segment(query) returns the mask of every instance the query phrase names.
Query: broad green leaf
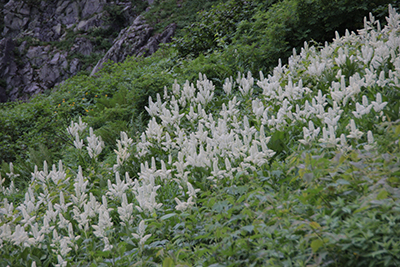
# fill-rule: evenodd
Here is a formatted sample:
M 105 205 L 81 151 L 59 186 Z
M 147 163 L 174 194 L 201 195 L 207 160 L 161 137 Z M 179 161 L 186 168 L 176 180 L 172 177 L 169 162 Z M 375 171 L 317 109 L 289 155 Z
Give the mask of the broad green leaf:
M 353 214 L 355 214 L 363 211 L 369 208 L 369 206 L 366 206 L 362 207 L 354 211 Z
M 252 225 L 248 225 L 241 228 L 241 229 L 246 231 L 250 233 L 251 232 L 254 230 L 254 226 Z
M 310 225 L 313 229 L 316 229 L 321 228 L 320 224 L 319 224 L 316 222 L 311 222 Z
M 323 246 L 323 241 L 319 239 L 315 239 L 317 240 L 313 240 L 311 243 L 311 247 L 313 252 L 315 253 L 317 252 L 319 248 Z
M 162 266 L 165 267 L 170 267 L 174 266 L 174 262 L 172 258 L 165 258 L 163 261 Z
M 346 180 L 342 179 L 338 179 L 336 183 L 338 184 L 345 185 L 350 185 L 350 182 Z
M 177 214 L 175 213 L 170 213 L 168 214 L 167 214 L 161 217 L 160 220 L 166 220 L 170 218 L 175 216 Z
M 384 189 L 382 189 L 378 194 L 376 198 L 378 200 L 382 200 L 387 198 L 388 194 L 388 192 Z
M 400 134 L 400 125 L 398 125 L 395 130 L 395 134 L 398 135 Z
M 367 255 L 368 256 L 376 257 L 378 255 L 385 253 L 387 253 L 387 250 L 378 250 L 380 251 L 375 251 Z

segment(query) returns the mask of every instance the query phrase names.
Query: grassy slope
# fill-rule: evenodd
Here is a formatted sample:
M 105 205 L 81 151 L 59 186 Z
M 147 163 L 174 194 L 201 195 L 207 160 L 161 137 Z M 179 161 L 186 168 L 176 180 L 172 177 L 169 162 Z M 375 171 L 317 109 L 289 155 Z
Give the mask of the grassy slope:
M 293 30 L 307 23 L 295 18 L 305 16 L 302 8 L 292 10 L 288 4 L 297 1 L 289 0 L 279 3 L 269 12 L 269 6 L 276 1 L 256 1 L 242 10 L 243 0 L 233 0 L 208 8 L 220 1 L 211 2 L 175 1 L 158 1 L 150 11 L 145 15 L 156 29 L 160 29 L 172 22 L 176 22 L 182 31 L 178 31 L 176 46 L 166 47 L 150 59 L 131 59 L 117 66 L 110 66 L 97 77 L 88 77 L 84 73 L 67 81 L 52 92 L 21 105 L 10 104 L 1 106 L 0 124 L 4 125 L 0 133 L 0 161 L 29 163 L 24 172 L 29 173 L 31 168 L 45 159 L 49 160 L 61 158 L 61 148 L 69 139 L 61 133 L 71 119 L 88 115 L 87 119 L 94 122 L 95 130 L 104 125 L 105 129 L 99 131 L 105 133 L 111 127 L 105 118 L 116 115 L 115 120 L 123 122 L 116 129 L 127 129 L 134 124 L 132 118 L 139 118 L 142 113 L 146 122 L 146 113 L 143 108 L 147 103 L 148 96 L 162 91 L 164 86 L 170 86 L 175 78 L 180 82 L 187 80 L 194 81 L 200 72 L 210 77 L 217 86 L 222 86 L 224 79 L 230 76 L 236 77 L 237 71 L 245 73 L 251 69 L 255 74 L 260 70 L 268 70 L 275 65 L 278 59 L 287 57 L 294 41 L 284 39 L 277 43 L 268 43 L 276 36 L 297 36 Z M 105 116 L 104 106 L 96 106 L 100 96 L 109 98 L 122 88 L 127 89 L 127 98 L 133 101 L 122 103 L 125 107 L 124 115 L 118 110 Z M 221 46 L 212 46 L 195 58 L 185 58 L 179 47 L 198 47 L 194 44 L 214 37 L 215 33 L 218 37 L 214 41 L 221 44 L 221 36 L 230 36 L 232 43 Z M 332 6 L 330 16 L 334 17 L 335 9 L 346 4 L 350 6 L 349 10 L 354 10 L 360 19 L 370 6 L 382 10 L 373 5 L 373 1 L 367 1 L 360 6 L 338 2 Z M 214 28 L 214 20 L 223 18 L 235 7 L 239 7 L 225 27 Z M 314 31 L 308 34 L 304 34 L 296 39 L 297 44 L 313 38 Z M 287 17 L 287 12 L 298 15 L 293 15 L 294 21 L 273 20 L 274 17 Z M 112 140 L 119 134 L 117 130 L 110 133 L 108 140 Z M 323 35 L 324 31 L 319 28 L 314 32 L 319 36 Z M 255 39 L 250 45 L 242 41 Z M 135 127 L 143 128 L 143 124 L 137 122 Z M 310 21 L 309 28 L 314 26 L 316 21 Z M 335 26 L 331 26 L 326 31 L 331 33 Z M 108 100 L 113 102 L 114 108 L 119 100 Z M 314 20 L 318 21 L 320 17 L 317 12 Z M 264 32 L 264 29 L 273 29 L 272 32 Z M 263 18 L 271 25 L 264 25 Z M 345 21 L 340 26 L 351 24 Z M 263 40 L 256 36 L 267 36 Z M 192 25 L 185 30 L 183 28 L 188 25 Z M 337 12 L 344 12 L 340 8 Z M 192 34 L 197 31 L 198 36 Z M 196 15 L 199 10 L 203 12 Z M 178 38 L 184 36 L 183 40 Z
M 136 116 L 142 112 L 147 100 L 147 91 L 153 91 L 153 97 L 157 91 L 162 91 L 164 86 L 172 83 L 178 73 L 172 75 L 170 70 L 177 64 L 173 61 L 174 53 L 167 50 L 165 52 L 161 51 L 150 59 L 137 59 L 127 60 L 122 66 L 110 66 L 95 78 L 89 77 L 85 72 L 72 78 L 51 92 L 39 96 L 27 103 L 14 103 L 2 104 L 0 110 L 2 115 L 0 120 L 1 128 L 0 161 L 9 162 L 28 162 L 27 172 L 36 164 L 44 159 L 61 158 L 59 147 L 68 142 L 68 137 L 64 136 L 59 132 L 74 118 L 80 115 L 85 116 L 91 111 L 96 110 L 97 99 L 101 97 L 111 98 L 120 88 L 128 88 L 131 95 L 129 98 L 134 101 L 129 103 L 129 107 L 135 109 L 127 115 L 121 115 L 125 121 L 129 121 L 132 115 Z M 157 1 L 147 15 L 149 22 L 158 30 L 173 22 L 177 23 L 179 27 L 183 27 L 195 19 L 195 13 L 203 9 L 212 7 L 210 1 L 199 2 L 195 5 L 190 1 L 181 1 L 179 8 L 176 1 Z M 96 125 L 101 124 L 102 113 L 97 114 L 93 111 L 88 117 L 98 121 Z M 41 153 L 34 153 L 41 147 L 45 146 L 46 156 Z M 33 154 L 37 155 L 38 159 L 29 157 Z M 195 69 L 191 73 L 197 72 L 196 77 L 199 70 Z M 151 16 L 154 12 L 158 16 Z

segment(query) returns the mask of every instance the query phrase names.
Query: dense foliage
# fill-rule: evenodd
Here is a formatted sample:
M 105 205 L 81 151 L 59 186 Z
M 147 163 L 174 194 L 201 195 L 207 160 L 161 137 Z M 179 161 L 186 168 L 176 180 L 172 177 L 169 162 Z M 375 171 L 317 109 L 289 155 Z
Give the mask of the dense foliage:
M 344 34 L 345 30 L 354 31 L 362 27 L 362 20 L 370 11 L 378 15 L 378 19 L 383 20 L 387 10 L 387 4 L 391 3 L 397 6 L 400 2 L 388 0 L 381 1 L 371 0 L 359 0 L 355 1 L 343 0 L 336 1 L 320 0 L 290 0 L 278 1 L 274 0 L 264 1 L 229 0 L 208 11 L 201 12 L 197 23 L 186 27 L 185 34 L 176 40 L 176 45 L 180 56 L 184 57 L 213 52 L 217 49 L 224 51 L 224 56 L 230 60 L 235 67 L 239 67 L 243 71 L 268 71 L 275 66 L 279 58 L 286 59 L 292 52 L 293 46 L 299 51 L 305 41 L 313 41 L 317 43 L 322 43 L 333 40 L 335 31 Z
M 255 1 L 231 0 L 218 5 L 209 10 L 201 12 L 199 15 L 199 21 L 187 26 L 183 31 L 184 36 L 176 39 L 175 44 L 180 55 L 184 57 L 190 55 L 196 57 L 202 54 L 219 48 L 220 49 L 226 45 L 231 44 L 237 28 L 237 24 L 242 21 L 248 21 L 254 14 L 259 4 Z
M 37 115 L 27 112 L 26 118 L 31 123 L 45 124 L 44 115 L 51 113 L 55 124 L 74 118 L 64 129 L 57 127 L 58 136 L 66 138 L 66 143 L 59 155 L 62 159 L 51 166 L 46 161 L 27 172 L 28 167 L 17 164 L 2 164 L 0 181 L 0 193 L 3 198 L 0 208 L 0 264 L 6 266 L 313 266 L 398 266 L 400 262 L 400 190 L 400 123 L 399 119 L 400 77 L 400 15 L 389 6 L 389 16 L 384 28 L 371 15 L 358 34 L 346 32 L 341 38 L 338 33 L 332 43 L 316 47 L 305 44 L 299 53 L 294 52 L 286 64 L 279 63 L 270 74 L 259 73 L 259 79 L 248 73 L 213 81 L 201 73 L 194 84 L 175 74 L 189 75 L 183 68 L 191 65 L 196 69 L 197 60 L 179 65 L 169 60 L 172 54 L 144 59 L 130 59 L 131 69 L 124 69 L 125 64 L 107 66 L 98 78 L 76 77 L 64 86 L 76 89 L 42 97 L 49 103 L 40 110 L 41 97 L 27 104 Z M 39 147 L 31 155 L 32 160 L 47 154 L 45 147 Z M 142 100 L 146 95 L 146 88 L 152 88 L 147 107 Z M 134 111 L 143 107 L 147 114 Z M 159 72 L 148 71 L 159 68 Z
M 120 129 L 126 129 L 125 124 L 143 129 L 148 117 L 143 107 L 147 102 L 148 96 L 162 91 L 164 86 L 170 86 L 176 78 L 180 84 L 186 80 L 194 81 L 200 72 L 210 77 L 217 87 L 221 88 L 225 78 L 236 75 L 237 71 L 256 73 L 261 70 L 266 72 L 276 65 L 280 57 L 284 63 L 291 52 L 293 46 L 302 46 L 304 41 L 308 41 L 313 38 L 319 42 L 330 40 L 335 29 L 344 33 L 343 29 L 347 26 L 354 30 L 355 25 L 362 25 L 362 15 L 367 14 L 368 8 L 378 14 L 382 21 L 387 9 L 382 1 L 362 1 L 359 5 L 354 1 L 334 1 L 327 3 L 329 16 L 321 16 L 313 6 L 323 6 L 324 0 L 314 1 L 250 1 L 232 0 L 221 3 L 217 1 L 157 1 L 144 15 L 155 29 L 160 30 L 171 22 L 178 23 L 177 40 L 169 47 L 165 47 L 150 59 L 130 59 L 119 65 L 110 65 L 96 77 L 90 77 L 84 73 L 67 81 L 54 90 L 23 104 L 8 104 L 0 106 L 0 125 L 4 125 L 0 131 L 0 161 L 26 163 L 27 174 L 35 164 L 47 158 L 61 158 L 63 149 L 59 149 L 69 141 L 59 130 L 65 128 L 73 118 L 88 115 L 95 130 L 101 127 L 112 129 L 109 140 L 114 140 Z M 127 89 L 126 98 L 132 100 L 125 103 L 124 115 L 119 114 L 118 107 L 111 110 L 103 105 L 96 107 L 99 98 L 109 98 L 122 88 Z M 97 45 L 104 45 L 104 49 L 110 46 L 109 39 L 103 37 L 111 33 L 104 31 L 89 36 Z M 194 58 L 183 58 L 182 48 L 192 49 L 201 54 Z M 82 59 L 89 65 L 94 65 L 101 55 L 95 54 Z M 345 21 L 339 24 L 328 24 L 327 30 L 321 29 L 322 21 L 338 21 L 338 18 Z M 32 159 L 31 154 L 39 155 L 40 146 L 46 151 L 45 156 L 38 160 Z M 138 11 L 147 7 L 140 1 L 131 1 Z M 202 51 L 196 44 L 212 41 L 211 46 Z M 114 20 L 120 16 L 117 10 L 110 10 L 110 19 Z M 105 110 L 108 118 L 115 115 L 115 123 L 103 119 Z M 65 41 L 57 44 L 69 47 L 72 36 Z M 289 25 L 285 18 L 289 18 L 297 23 Z M 161 13 L 168 11 L 168 16 L 162 19 Z M 190 31 L 180 31 L 187 24 Z M 121 124 L 116 128 L 108 124 Z M 394 6 L 398 6 L 398 1 L 393 1 Z M 305 35 L 294 34 L 305 31 Z M 304 18 L 308 18 L 309 24 L 305 23 Z M 344 9 L 350 12 L 343 15 Z M 312 10 L 313 15 L 306 14 Z M 352 23 L 358 18 L 357 23 Z M 111 153 L 113 148 L 109 147 Z
M 177 35 L 181 34 L 180 30 L 186 26 L 192 24 L 196 19 L 196 12 L 208 10 L 214 6 L 212 5 L 223 1 L 221 0 L 196 0 L 198 1 L 182 0 L 177 1 L 175 0 L 155 0 L 148 11 L 144 13 L 144 16 L 149 23 L 153 26 L 156 32 L 162 31 L 165 27 L 171 23 L 175 23 L 177 27 Z

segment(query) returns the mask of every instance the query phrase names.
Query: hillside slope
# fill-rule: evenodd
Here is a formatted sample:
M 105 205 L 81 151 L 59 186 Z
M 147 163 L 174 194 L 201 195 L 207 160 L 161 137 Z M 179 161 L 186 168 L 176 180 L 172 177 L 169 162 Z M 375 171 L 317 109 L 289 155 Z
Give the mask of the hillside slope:
M 75 120 L 62 132 L 72 140 L 64 149 L 64 158 L 50 168 L 47 163 L 33 169 L 31 174 L 23 173 L 17 164 L 1 167 L 7 179 L 0 178 L 3 201 L 0 205 L 0 264 L 15 266 L 110 266 L 154 265 L 162 266 L 398 266 L 400 262 L 399 234 L 400 230 L 400 143 L 399 99 L 400 95 L 400 15 L 389 5 L 389 14 L 384 27 L 371 15 L 357 34 L 346 31 L 341 38 L 338 33 L 332 43 L 317 47 L 305 44 L 299 53 L 294 51 L 287 64 L 279 63 L 270 74 L 239 73 L 237 78 L 227 77 L 220 87 L 201 73 L 196 83 L 176 81 L 161 94 L 149 98 L 145 109 L 149 117 L 144 129 L 129 129 L 135 124 L 123 126 L 129 130 L 119 132 L 114 151 L 108 151 L 102 136 L 94 132 L 90 120 Z M 111 99 L 103 98 L 96 103 L 97 111 L 121 116 L 126 112 L 126 91 L 120 89 Z M 134 68 L 144 73 L 152 58 L 146 58 Z M 172 63 L 164 60 L 164 67 Z M 121 66 L 110 66 L 110 71 Z
M 362 25 L 362 18 L 371 10 L 382 18 L 388 13 L 385 2 L 373 0 L 363 1 L 331 1 L 324 6 L 325 0 L 314 1 L 312 5 L 306 1 L 291 0 L 279 1 L 258 1 L 230 0 L 225 2 L 213 1 L 179 1 L 166 0 L 153 2 L 151 7 L 142 14 L 148 24 L 125 28 L 105 59 L 122 60 L 132 53 L 148 54 L 156 49 L 159 41 L 167 41 L 170 35 L 164 36 L 162 31 L 169 25 L 176 28 L 176 37 L 173 43 L 163 47 L 157 54 L 147 59 L 139 57 L 129 58 L 117 65 L 107 65 L 102 72 L 89 77 L 88 73 L 96 63 L 100 66 L 104 60 L 96 61 L 103 55 L 95 49 L 106 49 L 101 44 L 109 43 L 107 38 L 116 35 L 119 31 L 111 31 L 113 25 L 124 25 L 128 23 L 122 6 L 129 3 L 121 2 L 116 6 L 110 6 L 102 12 L 110 28 L 89 28 L 87 33 L 62 28 L 67 34 L 63 42 L 29 44 L 30 36 L 35 31 L 27 31 L 29 39 L 22 42 L 31 53 L 20 55 L 33 57 L 27 72 L 12 76 L 17 83 L 24 83 L 41 91 L 59 82 L 66 65 L 75 72 L 80 69 L 68 60 L 91 67 L 78 75 L 47 91 L 26 103 L 10 103 L 0 105 L 0 161 L 27 163 L 26 172 L 45 159 L 50 162 L 62 158 L 62 148 L 70 140 L 61 133 L 71 120 L 83 116 L 92 123 L 96 132 L 107 135 L 107 151 L 113 152 L 113 142 L 121 130 L 134 129 L 132 133 L 143 128 L 149 118 L 144 108 L 149 96 L 155 97 L 157 92 L 162 93 L 164 86 L 172 85 L 175 78 L 179 82 L 194 81 L 200 72 L 207 75 L 218 86 L 222 86 L 225 77 L 236 76 L 238 71 L 256 73 L 261 70 L 267 73 L 275 66 L 279 58 L 286 63 L 293 47 L 312 39 L 319 42 L 330 41 L 336 28 L 341 31 L 346 26 Z M 92 49 L 88 55 L 72 54 L 78 46 L 72 45 L 77 37 L 90 41 Z M 0 69 L 20 73 L 21 69 L 5 67 L 9 65 L 0 64 Z M 322 5 L 330 11 L 321 16 L 317 8 Z M 320 26 L 330 21 L 337 21 L 339 16 L 341 21 L 337 25 L 330 23 L 326 29 Z M 44 48 L 56 54 L 42 54 Z M 133 11 L 141 8 L 132 1 Z M 14 67 L 20 63 L 14 56 Z M 0 86 L 8 86 L 4 78 Z M 39 76 L 46 79 L 33 82 Z M 48 85 L 37 87 L 37 82 Z M 76 48 L 65 52 L 71 45 Z M 194 49 L 199 56 L 189 52 Z M 358 16 L 360 23 L 353 23 Z M 151 37 L 151 28 L 156 36 Z M 398 1 L 388 1 L 398 5 Z M 58 63 L 62 62 L 60 71 Z

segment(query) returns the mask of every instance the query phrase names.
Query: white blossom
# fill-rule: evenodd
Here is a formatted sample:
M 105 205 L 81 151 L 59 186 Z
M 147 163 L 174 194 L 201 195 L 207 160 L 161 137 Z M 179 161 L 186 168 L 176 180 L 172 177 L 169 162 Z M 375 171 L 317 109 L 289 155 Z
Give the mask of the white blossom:
M 181 201 L 176 197 L 175 196 L 175 200 L 177 204 L 177 206 L 175 206 L 175 209 L 180 211 L 184 211 L 189 207 L 189 203 L 187 202 Z
M 59 203 L 55 204 L 54 207 L 57 211 L 61 213 L 62 212 L 66 213 L 68 211 L 68 207 L 72 205 L 74 203 L 70 202 L 66 204 L 65 202 L 64 195 L 65 194 L 61 191 L 60 190 Z
M 106 251 L 110 251 L 113 247 L 113 245 L 110 245 L 108 237 L 103 237 L 104 247 L 103 252 Z
M 88 144 L 87 148 L 90 158 L 96 158 L 97 160 L 97 157 L 105 146 L 103 141 L 102 141 L 101 137 L 97 137 L 93 132 L 93 130 L 91 126 L 89 129 L 89 137 L 87 137 Z
M 118 209 L 119 216 L 122 222 L 120 223 L 123 225 L 129 225 L 133 223 L 133 203 L 130 203 L 128 204 L 126 193 L 125 192 L 122 196 L 122 200 L 121 205 Z
M 75 179 L 74 188 L 75 194 L 72 194 L 71 197 L 72 201 L 75 206 L 80 207 L 84 204 L 87 197 L 86 190 L 86 185 L 87 187 L 89 181 L 83 177 L 83 174 L 81 166 L 79 166 L 78 171 L 78 173 Z
M 363 132 L 359 131 L 357 128 L 355 123 L 353 119 L 351 119 L 350 124 L 347 126 L 350 127 L 350 131 L 351 130 L 349 135 L 347 135 L 348 138 L 352 138 L 357 140 L 361 138 L 363 134 Z
M 75 135 L 74 146 L 78 149 L 82 149 L 83 145 L 83 141 L 84 140 L 80 139 L 79 134 L 77 131 Z
M 233 81 L 232 77 L 228 78 L 227 79 L 226 77 L 225 82 L 223 86 L 223 89 L 226 94 L 226 95 L 230 95 L 232 91 Z
M 27 242 L 29 238 L 28 234 L 25 230 L 25 228 L 18 224 L 15 229 L 14 233 L 10 236 L 12 243 L 18 246 L 30 247 L 28 246 L 30 246 L 28 242 Z
M 100 208 L 99 213 L 99 217 L 98 224 L 96 225 L 93 224 L 92 227 L 95 231 L 93 232 L 96 237 L 105 237 L 105 230 L 109 229 L 113 226 L 113 222 L 112 222 L 107 208 L 103 205 Z
M 126 133 L 122 131 L 120 134 L 121 136 L 121 140 L 117 140 L 117 150 L 114 150 L 114 151 L 117 155 L 117 166 L 120 166 L 129 158 L 130 154 L 129 152 L 128 152 L 133 142 L 133 139 L 129 138 L 127 134 Z
M 149 238 L 153 235 L 151 234 L 144 235 L 146 231 L 145 231 L 147 227 L 144 220 L 142 220 L 139 224 L 137 233 L 132 233 L 132 235 L 135 239 L 139 239 L 139 246 L 142 247 L 148 239 Z
M 106 195 L 110 196 L 111 199 L 115 199 L 116 198 L 121 199 L 124 193 L 128 188 L 128 186 L 124 181 L 120 179 L 120 175 L 118 171 L 117 173 L 116 171 L 115 176 L 116 183 L 114 184 L 109 180 L 107 181 L 108 189 L 108 193 L 107 191 Z
M 243 74 L 243 77 L 239 71 L 238 76 L 238 77 L 236 81 L 239 85 L 239 90 L 243 96 L 248 95 L 252 95 L 254 82 L 254 78 L 252 76 L 251 72 L 248 72 L 247 75 L 247 79 Z
M 151 117 L 153 117 L 157 115 L 159 111 L 159 108 L 156 103 L 153 103 L 152 100 L 151 96 L 149 96 L 149 107 L 145 107 L 146 111 L 148 112 Z
M 323 132 L 323 136 L 319 141 L 323 146 L 330 147 L 336 147 L 337 144 L 340 140 L 340 138 L 336 138 L 336 134 L 333 126 L 329 125 L 327 131 L 326 127 L 324 127 L 322 128 Z
M 314 124 L 310 119 L 308 126 L 308 128 L 304 127 L 303 128 L 303 137 L 304 139 L 299 140 L 299 142 L 305 145 L 309 145 L 311 142 L 315 140 L 315 139 L 318 135 L 320 131 L 320 128 L 315 128 Z
M 369 151 L 373 150 L 376 146 L 377 144 L 374 140 L 374 139 L 372 131 L 369 130 L 367 133 L 367 143 L 368 144 L 364 145 L 364 149 L 368 151 Z
M 68 261 L 65 261 L 62 257 L 61 255 L 57 255 L 57 258 L 58 264 L 55 264 L 55 267 L 66 267 L 68 263 Z
M 382 97 L 380 93 L 378 92 L 376 95 L 376 101 L 372 101 L 371 103 L 373 106 L 373 108 L 377 113 L 383 110 L 383 109 L 387 104 L 389 102 L 382 102 Z
M 351 150 L 351 146 L 348 145 L 345 134 L 342 133 L 340 137 L 340 144 L 337 144 L 337 148 L 343 153 L 347 152 L 347 151 Z
M 87 123 L 83 123 L 81 117 L 79 117 L 78 123 L 73 123 L 75 122 L 71 121 L 71 126 L 67 128 L 68 133 L 73 137 L 74 137 L 78 134 L 83 132 L 86 128 L 87 127 Z

